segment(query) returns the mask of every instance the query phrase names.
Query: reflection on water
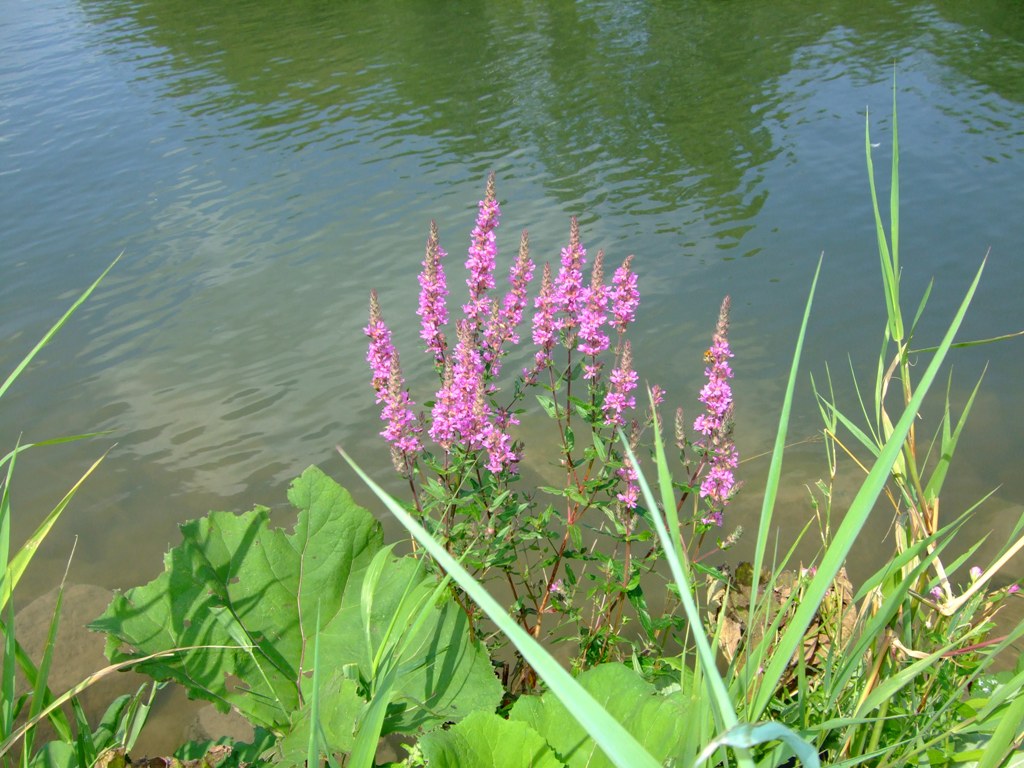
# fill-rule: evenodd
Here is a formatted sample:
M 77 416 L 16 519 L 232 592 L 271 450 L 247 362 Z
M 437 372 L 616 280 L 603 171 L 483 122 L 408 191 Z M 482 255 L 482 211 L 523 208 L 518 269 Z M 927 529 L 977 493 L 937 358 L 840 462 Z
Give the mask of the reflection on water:
M 26 581 L 26 596 L 49 590 L 76 534 L 81 534 L 73 580 L 119 588 L 151 578 L 180 521 L 214 508 L 279 505 L 287 479 L 315 461 L 355 488 L 331 451 L 341 441 L 378 473 L 388 471 L 362 355 L 367 293 L 377 287 L 420 402 L 430 395 L 430 366 L 416 358 L 415 277 L 431 217 L 454 263 L 465 247 L 487 171 L 496 170 L 504 215 L 498 243 L 509 261 L 526 226 L 538 260 L 558 257 L 572 213 L 580 215 L 587 248 L 604 248 L 613 262 L 633 252 L 644 296 L 633 345 L 642 375 L 668 389 L 670 403 L 694 409 L 704 349 L 723 293 L 733 295 L 738 437 L 745 456 L 769 447 L 794 335 L 817 254 L 827 254 L 804 365 L 820 377 L 829 361 L 840 399 L 855 405 L 846 359 L 869 382 L 881 330 L 877 260 L 863 169 L 864 108 L 870 107 L 877 168 L 888 167 L 892 64 L 897 61 L 903 197 L 902 237 L 908 305 L 937 277 L 921 338 L 933 340 L 987 248 L 992 254 L 964 339 L 1011 331 L 1023 326 L 1019 170 L 1024 154 L 1024 22 L 1015 3 L 887 2 L 733 2 L 497 2 L 462 0 L 439 7 L 397 0 L 375 4 L 94 0 L 13 1 L 0 27 L 0 196 L 5 245 L 0 255 L 0 369 L 8 370 L 80 290 L 122 249 L 126 254 L 109 280 L 2 403 L 1 443 L 104 429 L 109 437 L 25 455 L 14 484 L 17 536 L 107 447 L 117 444 L 54 534 Z M 1024 364 L 1018 343 L 958 352 L 952 393 L 962 398 L 987 360 L 990 364 L 943 508 L 951 514 L 1002 482 L 977 524 L 999 541 L 1024 493 L 1014 460 L 1024 449 L 1014 407 Z M 781 520 L 794 529 L 810 514 L 804 489 L 825 470 L 820 444 L 793 449 Z M 745 463 L 746 491 L 732 518 L 752 527 L 765 460 Z M 817 414 L 804 378 L 791 433 L 800 441 L 817 432 Z

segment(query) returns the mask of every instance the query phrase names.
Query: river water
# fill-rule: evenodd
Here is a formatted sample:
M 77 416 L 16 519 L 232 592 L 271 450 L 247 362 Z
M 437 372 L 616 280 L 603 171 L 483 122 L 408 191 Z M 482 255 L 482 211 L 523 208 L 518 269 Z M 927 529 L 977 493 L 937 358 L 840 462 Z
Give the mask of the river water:
M 380 477 L 390 466 L 369 387 L 363 334 L 369 289 L 378 289 L 413 388 L 430 386 L 429 364 L 417 355 L 416 278 L 430 218 L 437 220 L 452 269 L 463 257 L 487 173 L 495 171 L 504 214 L 498 244 L 506 266 L 527 227 L 536 260 L 556 259 L 575 214 L 590 252 L 603 248 L 613 264 L 633 253 L 643 299 L 632 341 L 641 378 L 668 389 L 668 403 L 695 411 L 705 349 L 722 295 L 732 295 L 737 436 L 746 488 L 727 521 L 754 530 L 768 451 L 804 302 L 819 254 L 824 260 L 794 416 L 779 518 L 795 532 L 811 514 L 805 486 L 827 471 L 808 374 L 821 383 L 828 363 L 842 404 L 858 412 L 849 370 L 871 383 L 885 316 L 863 154 L 867 109 L 882 193 L 887 198 L 894 66 L 899 114 L 905 304 L 911 313 L 931 277 L 936 283 L 919 333 L 923 346 L 936 341 L 986 252 L 990 261 L 961 339 L 986 337 L 1023 329 L 1024 17 L 1017 2 L 855 2 L 663 1 L 374 3 L 163 0 L 4 0 L 0 23 L 0 368 L 5 375 L 79 292 L 120 252 L 125 255 L 100 289 L 2 401 L 0 445 L 103 430 L 102 438 L 30 452 L 19 460 L 13 489 L 16 544 L 98 455 L 111 451 L 41 550 L 21 589 L 25 600 L 56 585 L 76 536 L 70 581 L 121 589 L 153 578 L 180 522 L 210 510 L 268 504 L 287 525 L 286 482 L 313 462 L 371 501 L 332 451 L 341 442 Z M 950 396 L 957 411 L 987 362 L 988 368 L 942 503 L 950 517 L 993 488 L 972 529 L 1003 543 L 1024 502 L 1024 431 L 1018 401 L 1024 369 L 1024 340 L 956 352 Z M 880 511 L 872 540 L 851 567 L 863 575 L 889 527 Z M 1019 557 L 1006 576 L 1024 577 Z

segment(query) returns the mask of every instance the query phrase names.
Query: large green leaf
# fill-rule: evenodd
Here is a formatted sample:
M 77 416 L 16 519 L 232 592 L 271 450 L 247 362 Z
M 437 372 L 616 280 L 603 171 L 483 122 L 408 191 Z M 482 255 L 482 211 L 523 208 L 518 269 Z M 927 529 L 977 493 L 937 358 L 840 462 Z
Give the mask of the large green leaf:
M 556 758 L 544 739 L 529 725 L 522 721 L 506 720 L 493 713 L 477 712 L 447 730 L 438 730 L 423 736 L 419 743 L 429 768 L 564 768 L 564 764 Z
M 603 664 L 580 674 L 578 681 L 610 715 L 635 737 L 653 758 L 662 764 L 677 752 L 684 736 L 685 729 L 686 697 L 679 690 L 663 695 L 633 671 L 620 664 Z M 539 697 L 533 696 L 520 698 L 510 712 L 510 719 L 527 723 L 543 737 L 569 768 L 613 768 L 614 764 L 608 759 L 559 699 L 549 693 Z
M 91 628 L 108 633 L 108 656 L 116 662 L 178 648 L 181 652 L 140 662 L 136 669 L 160 680 L 175 680 L 187 688 L 190 696 L 211 700 L 223 708 L 233 706 L 254 723 L 283 736 L 294 729 L 308 731 L 310 720 L 303 704 L 310 699 L 314 640 L 319 632 L 321 726 L 329 735 L 328 747 L 346 752 L 364 709 L 355 699 L 367 701 L 373 696 L 386 663 L 398 669 L 390 686 L 390 704 L 383 732 L 409 731 L 462 717 L 477 708 L 493 711 L 502 692 L 483 647 L 470 641 L 463 613 L 447 598 L 432 605 L 435 582 L 415 559 L 381 554 L 388 562 L 363 594 L 363 577 L 382 544 L 381 527 L 368 511 L 356 505 L 348 493 L 313 466 L 292 484 L 288 497 L 299 513 L 293 534 L 269 526 L 267 509 L 261 508 L 239 515 L 219 511 L 182 526 L 183 542 L 165 556 L 165 570 L 154 582 L 119 595 Z M 414 621 L 426 606 L 426 620 Z

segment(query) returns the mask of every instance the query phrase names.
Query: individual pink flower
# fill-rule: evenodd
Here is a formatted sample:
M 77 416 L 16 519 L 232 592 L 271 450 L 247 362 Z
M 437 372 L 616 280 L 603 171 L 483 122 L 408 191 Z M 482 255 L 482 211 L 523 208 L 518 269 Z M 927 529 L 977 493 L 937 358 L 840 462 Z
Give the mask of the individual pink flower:
M 442 260 L 447 253 L 440 247 L 436 223 L 431 220 L 423 268 L 419 276 L 419 281 L 421 288 L 417 313 L 421 318 L 421 337 L 426 344 L 427 350 L 433 353 L 437 363 L 442 363 L 446 350 L 446 341 L 442 329 L 448 321 L 448 313 L 446 301 L 448 292 Z
M 495 195 L 494 173 L 491 173 L 488 179 L 484 200 L 479 202 L 476 224 L 472 232 L 466 267 L 470 274 L 466 281 L 469 288 L 469 301 L 462 307 L 466 317 L 472 320 L 478 325 L 490 312 L 491 301 L 487 296 L 487 291 L 495 287 L 494 274 L 497 252 L 495 231 L 499 224 L 500 208 Z
M 604 400 L 603 407 L 605 422 L 610 425 L 625 426 L 625 421 L 623 410 L 635 408 L 635 397 L 629 394 L 636 388 L 638 381 L 638 373 L 632 369 L 632 356 L 630 342 L 626 341 L 624 345 L 619 365 L 613 369 L 609 377 L 609 388 Z

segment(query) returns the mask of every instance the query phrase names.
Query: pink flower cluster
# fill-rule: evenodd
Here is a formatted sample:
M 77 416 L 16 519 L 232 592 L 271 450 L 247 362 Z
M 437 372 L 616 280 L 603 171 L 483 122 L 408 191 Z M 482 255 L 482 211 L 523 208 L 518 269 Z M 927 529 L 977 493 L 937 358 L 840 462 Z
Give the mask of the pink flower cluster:
M 635 399 L 627 396 L 636 386 L 636 374 L 624 354 L 621 339 L 627 327 L 634 319 L 639 300 L 636 274 L 631 271 L 632 255 L 615 271 L 611 287 L 604 283 L 603 268 L 603 252 L 598 253 L 593 264 L 589 286 L 584 286 L 583 271 L 586 261 L 586 251 L 580 242 L 578 222 L 574 217 L 571 221 L 569 245 L 561 250 L 561 261 L 557 277 L 553 280 L 551 265 L 545 264 L 540 293 L 534 304 L 535 312 L 532 323 L 533 343 L 538 346 L 533 369 L 524 371 L 528 381 L 534 381 L 539 371 L 552 364 L 552 353 L 559 340 L 569 349 L 575 349 L 589 358 L 583 363 L 583 375 L 585 380 L 596 380 L 603 366 L 598 357 L 610 347 L 610 339 L 604 327 L 609 326 L 619 332 L 619 366 L 611 373 L 609 390 L 604 407 L 611 424 L 623 425 L 622 409 L 635 407 Z
M 512 440 L 506 429 L 517 421 L 511 415 L 501 412 L 495 414 L 487 401 L 483 360 L 474 340 L 470 321 L 466 319 L 458 324 L 458 341 L 451 361 L 446 364 L 442 388 L 437 392 L 432 413 L 432 424 L 429 431 L 431 437 L 448 452 L 456 443 L 463 444 L 471 450 L 486 450 L 488 454 L 487 469 L 496 473 L 505 470 L 514 471 L 518 456 L 512 451 Z
M 523 232 L 518 255 L 509 272 L 507 291 L 500 300 L 494 296 L 497 249 L 495 234 L 501 216 L 492 173 L 478 210 L 466 261 L 468 298 L 455 325 L 455 343 L 451 346 L 444 332 L 450 320 L 447 303 L 449 294 L 444 267 L 446 252 L 441 248 L 436 224 L 431 222 L 419 283 L 420 336 L 441 378 L 425 428 L 407 391 L 390 331 L 383 320 L 375 291 L 371 293 L 367 359 L 385 427 L 381 432 L 390 445 L 394 464 L 406 476 L 412 473 L 424 432 L 448 454 L 458 451 L 486 453 L 485 467 L 493 473 L 516 472 L 520 457 L 508 431 L 518 422 L 512 412 L 496 405 L 497 381 L 508 346 L 517 344 L 534 269 L 527 233 Z M 597 402 L 605 426 L 626 428 L 632 419 L 634 441 L 639 439 L 640 425 L 628 412 L 635 410 L 639 376 L 633 366 L 633 351 L 624 334 L 635 319 L 639 302 L 638 279 L 629 256 L 615 271 L 609 284 L 604 281 L 604 254 L 598 251 L 587 282 L 583 276 L 588 253 L 581 243 L 578 221 L 572 218 L 568 245 L 561 250 L 557 274 L 551 264 L 544 265 L 539 293 L 533 303 L 532 339 L 537 348 L 532 368 L 524 369 L 521 385 L 535 384 L 540 373 L 549 367 L 556 378 L 562 375 L 554 369 L 553 356 L 557 344 L 581 355 L 582 375 L 601 399 Z M 692 424 L 698 434 L 704 472 L 699 494 L 708 504 L 704 523 L 721 525 L 722 511 L 737 489 L 733 473 L 739 459 L 732 437 L 731 351 L 727 337 L 729 298 L 722 305 L 712 346 L 705 354 L 707 381 L 699 394 L 704 410 Z M 615 497 L 628 510 L 638 506 L 637 469 L 626 460 L 616 471 L 620 484 Z M 603 357 L 613 348 L 612 333 L 616 337 L 610 374 L 602 377 Z M 676 439 L 683 450 L 683 415 L 676 413 Z M 655 407 L 664 400 L 664 390 L 652 387 Z
M 696 419 L 692 428 L 703 435 L 702 444 L 709 466 L 701 485 L 700 496 L 708 501 L 709 509 L 702 522 L 721 526 L 722 522 L 722 511 L 731 499 L 737 489 L 733 471 L 738 466 L 738 453 L 732 437 L 733 396 L 728 380 L 734 376 L 728 361 L 733 356 L 727 339 L 729 322 L 730 299 L 727 295 L 722 303 L 712 345 L 705 353 L 705 360 L 709 365 L 704 372 L 708 380 L 700 392 L 699 399 L 706 409 Z
M 497 252 L 495 233 L 500 221 L 500 207 L 496 199 L 493 173 L 488 181 L 485 199 L 480 201 L 467 258 L 469 300 L 462 306 L 464 318 L 457 322 L 457 344 L 451 351 L 443 330 L 449 321 L 447 304 L 448 290 L 442 261 L 447 255 L 440 245 L 436 224 L 432 222 L 419 280 L 420 290 L 418 311 L 421 321 L 420 336 L 442 374 L 441 388 L 435 394 L 428 434 L 448 453 L 458 444 L 469 450 L 487 451 L 487 467 L 491 472 L 515 471 L 517 459 L 508 430 L 516 421 L 513 415 L 492 407 L 488 399 L 497 389 L 489 382 L 498 374 L 506 343 L 516 343 L 534 267 L 528 253 L 528 240 L 524 232 L 518 257 L 509 274 L 510 288 L 500 303 L 488 294 L 495 287 L 494 274 Z M 365 330 L 370 341 L 367 355 L 378 403 L 383 403 L 381 418 L 389 424 L 381 433 L 390 444 L 396 467 L 408 474 L 412 465 L 412 454 L 423 449 L 419 437 L 422 428 L 413 414 L 413 404 L 404 385 L 389 328 L 383 322 L 375 293 L 371 293 L 370 323 Z

